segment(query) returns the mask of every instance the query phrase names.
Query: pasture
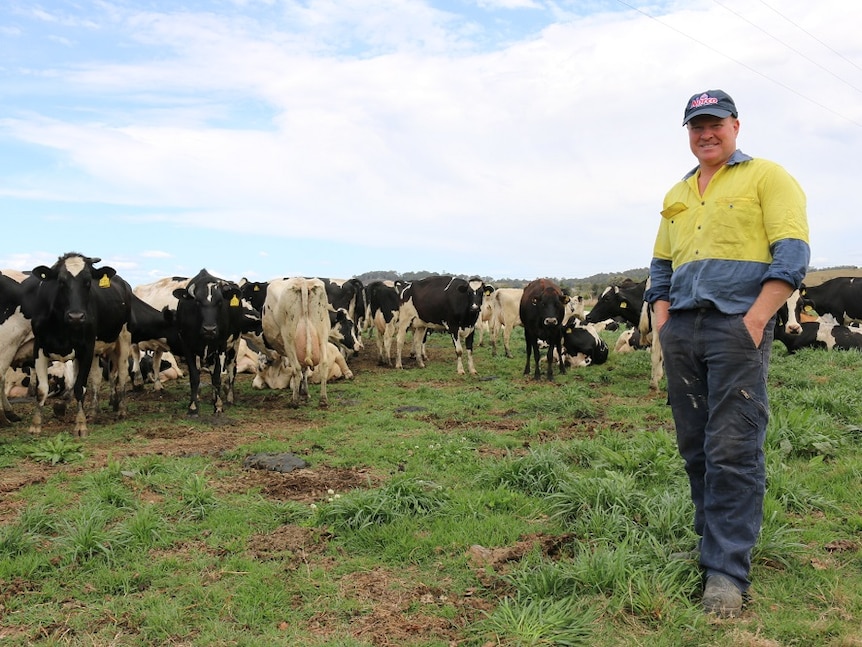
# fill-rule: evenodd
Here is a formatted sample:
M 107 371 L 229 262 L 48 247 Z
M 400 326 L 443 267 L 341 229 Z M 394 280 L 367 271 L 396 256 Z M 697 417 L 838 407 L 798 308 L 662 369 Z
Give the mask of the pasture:
M 0 430 L 0 639 L 3 645 L 210 645 L 336 647 L 647 646 L 860 647 L 862 638 L 862 354 L 804 350 L 791 357 L 776 342 L 770 371 L 772 415 L 767 443 L 769 479 L 764 528 L 754 558 L 752 596 L 740 620 L 714 620 L 699 612 L 700 575 L 694 562 L 668 560 L 668 554 L 692 547 L 691 508 L 664 394 L 649 391 L 649 352 L 612 354 L 606 364 L 570 370 L 552 383 L 525 378 L 523 329 L 513 332 L 514 358 L 492 357 L 488 346 L 475 349 L 476 377 L 456 375 L 451 341 L 442 334 L 431 335 L 426 369 L 406 360 L 404 370 L 377 367 L 371 339 L 360 357 L 349 360 L 355 379 L 329 383 L 329 408 L 319 409 L 313 384 L 310 402 L 292 410 L 289 391 L 253 391 L 249 374 L 239 376 L 237 403 L 218 419 L 210 414 L 208 377 L 203 379 L 201 418 L 187 418 L 188 379 L 170 383 L 164 391 L 129 392 L 127 420 L 117 422 L 105 407 L 82 441 L 67 436 L 71 421 L 46 414 L 40 438 L 27 433 L 33 403 L 13 403 L 24 421 Z M 284 473 L 246 465 L 250 456 L 286 452 L 307 466 Z M 611 349 L 619 333 L 603 332 Z

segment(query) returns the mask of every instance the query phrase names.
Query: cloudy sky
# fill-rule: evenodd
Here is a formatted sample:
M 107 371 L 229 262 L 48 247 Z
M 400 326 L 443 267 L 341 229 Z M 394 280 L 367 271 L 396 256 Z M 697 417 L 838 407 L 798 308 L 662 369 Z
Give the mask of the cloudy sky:
M 841 0 L 366 0 L 4 0 L 0 5 L 0 209 L 4 223 L 0 268 L 30 269 L 72 250 L 103 259 L 134 285 L 173 275 L 191 276 L 204 267 L 225 278 L 262 280 L 291 275 L 346 277 L 377 270 L 475 274 L 497 278 L 582 277 L 648 265 L 663 195 L 694 163 L 681 122 L 685 100 L 696 91 L 721 87 L 736 98 L 742 124 L 739 145 L 746 153 L 779 161 L 799 180 L 808 194 L 813 266 L 862 265 L 862 218 L 852 194 L 862 178 L 862 3 Z

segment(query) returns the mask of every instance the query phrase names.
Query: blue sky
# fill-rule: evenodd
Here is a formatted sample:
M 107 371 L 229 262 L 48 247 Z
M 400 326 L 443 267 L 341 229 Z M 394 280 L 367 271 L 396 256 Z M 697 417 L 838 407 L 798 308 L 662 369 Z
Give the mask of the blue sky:
M 5 227 L 0 268 L 30 269 L 72 250 L 99 257 L 135 285 L 206 268 L 224 278 L 261 280 L 292 275 L 347 277 L 376 270 L 449 272 L 502 278 L 581 277 L 648 265 L 662 196 L 694 164 L 680 120 L 686 99 L 696 91 L 719 87 L 733 95 L 741 112 L 740 148 L 755 156 L 777 160 L 796 176 L 808 194 L 813 266 L 862 265 L 862 223 L 852 194 L 862 175 L 862 43 L 858 36 L 862 4 L 836 0 L 690 0 L 685 2 L 497 0 L 468 1 L 351 0 L 97 0 L 7 0 L 0 5 L 0 209 Z

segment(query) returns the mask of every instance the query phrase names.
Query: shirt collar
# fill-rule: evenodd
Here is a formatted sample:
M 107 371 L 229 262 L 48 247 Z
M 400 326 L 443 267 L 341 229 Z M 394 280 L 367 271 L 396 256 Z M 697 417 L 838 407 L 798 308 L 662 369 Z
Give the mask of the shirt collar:
M 742 152 L 741 150 L 737 149 L 729 158 L 726 163 L 727 166 L 732 166 L 743 162 L 750 161 L 754 158 Z M 696 166 L 684 176 L 683 180 L 686 180 L 693 176 L 699 170 L 699 166 Z

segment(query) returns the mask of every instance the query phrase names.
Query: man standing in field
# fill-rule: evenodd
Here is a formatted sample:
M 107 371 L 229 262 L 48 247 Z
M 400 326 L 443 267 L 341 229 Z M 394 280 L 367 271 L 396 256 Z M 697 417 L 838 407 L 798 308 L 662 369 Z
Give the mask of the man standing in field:
M 703 599 L 704 611 L 726 617 L 739 615 L 750 581 L 751 553 L 761 528 L 766 475 L 763 447 L 768 419 L 767 376 L 776 311 L 804 278 L 810 256 L 805 195 L 797 182 L 778 164 L 746 155 L 735 147 L 740 124 L 734 100 L 722 90 L 710 90 L 693 95 L 686 104 L 683 125 L 687 127 L 690 148 L 699 164 L 666 193 L 650 269 L 651 287 L 644 296 L 654 307 L 654 324 L 662 347 L 679 450 L 685 462 L 695 512 L 694 527 L 700 538 L 699 560 L 706 577 Z

